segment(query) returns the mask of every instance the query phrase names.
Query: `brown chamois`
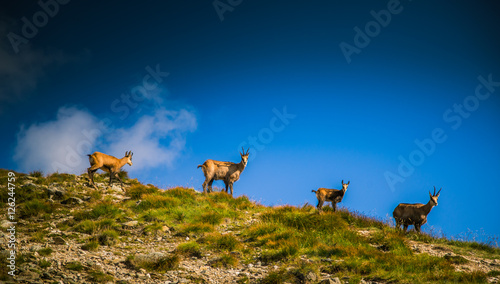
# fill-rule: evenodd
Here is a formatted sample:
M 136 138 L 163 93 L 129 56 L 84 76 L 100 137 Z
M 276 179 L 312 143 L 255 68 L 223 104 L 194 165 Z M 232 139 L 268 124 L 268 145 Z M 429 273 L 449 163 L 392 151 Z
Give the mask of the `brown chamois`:
M 205 177 L 205 180 L 203 184 L 203 192 L 208 193 L 212 192 L 212 184 L 214 180 L 223 180 L 225 187 L 225 192 L 228 193 L 228 187 L 230 190 L 231 195 L 233 195 L 233 186 L 234 182 L 238 181 L 241 174 L 247 165 L 249 153 L 249 149 L 245 152 L 242 147 L 243 153 L 240 152 L 241 158 L 240 163 L 226 162 L 213 160 L 209 159 L 205 161 L 202 165 L 198 165 L 197 169 L 201 167 Z
M 335 189 L 319 188 L 317 191 L 313 190 L 311 191 L 316 193 L 316 196 L 318 200 L 317 208 L 321 213 L 322 209 L 322 206 L 325 201 L 330 202 L 331 202 L 334 212 L 336 211 L 336 204 L 342 201 L 342 200 L 350 182 L 349 180 L 347 184 L 345 184 L 342 179 L 342 188 L 341 190 Z
M 396 222 L 396 228 L 400 228 L 402 224 L 405 232 L 406 232 L 409 225 L 414 225 L 415 231 L 420 232 L 421 226 L 427 222 L 427 216 L 430 212 L 433 207 L 438 205 L 438 198 L 440 194 L 441 188 L 436 194 L 436 188 L 434 185 L 434 195 L 429 191 L 430 200 L 426 205 L 418 203 L 415 204 L 401 203 L 397 206 L 393 212 L 393 216 Z
M 87 169 L 91 185 L 93 185 L 95 189 L 98 189 L 94 182 L 93 176 L 96 171 L 100 169 L 109 173 L 110 177 L 109 184 L 111 187 L 113 175 L 120 181 L 123 190 L 123 183 L 121 179 L 118 174 L 121 168 L 126 164 L 132 165 L 132 157 L 133 153 L 130 151 L 128 151 L 123 158 L 119 159 L 115 157 L 99 152 L 95 152 L 89 156 L 89 161 L 91 166 Z

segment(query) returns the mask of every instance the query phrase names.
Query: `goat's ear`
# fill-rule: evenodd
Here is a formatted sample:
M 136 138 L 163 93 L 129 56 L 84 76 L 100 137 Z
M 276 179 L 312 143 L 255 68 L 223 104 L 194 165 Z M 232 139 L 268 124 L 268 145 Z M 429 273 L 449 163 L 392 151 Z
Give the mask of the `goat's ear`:
M 130 150 L 130 157 L 134 156 L 133 155 L 133 154 Z
M 350 183 L 350 181 L 348 181 L 347 185 L 351 184 Z
M 341 181 L 342 185 L 344 184 L 343 180 Z
M 248 148 L 246 152 L 246 155 L 249 155 L 249 152 L 250 148 Z
M 438 191 L 436 196 L 439 197 L 440 193 L 440 192 L 442 188 L 441 187 L 439 191 Z

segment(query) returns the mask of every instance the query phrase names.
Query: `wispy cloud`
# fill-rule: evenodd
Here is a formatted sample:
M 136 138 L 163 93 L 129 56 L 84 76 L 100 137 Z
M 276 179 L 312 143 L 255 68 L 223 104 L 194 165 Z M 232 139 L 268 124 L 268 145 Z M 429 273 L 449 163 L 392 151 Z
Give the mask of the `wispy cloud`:
M 89 166 L 86 155 L 97 150 L 121 158 L 126 151 L 130 150 L 134 151 L 134 166 L 126 170 L 137 172 L 150 169 L 159 165 L 171 166 L 173 161 L 180 156 L 185 147 L 187 133 L 197 129 L 197 121 L 194 113 L 185 109 L 177 110 L 168 110 L 163 107 L 141 117 L 129 127 L 123 128 L 107 129 L 105 134 L 98 118 L 86 110 L 73 107 L 61 107 L 55 120 L 33 124 L 28 127 L 22 127 L 18 134 L 14 160 L 18 164 L 19 170 L 26 172 L 41 169 L 44 173 L 61 172 L 80 174 Z
M 138 171 L 162 165 L 166 165 L 170 166 L 183 150 L 186 142 L 186 132 L 193 132 L 197 127 L 196 116 L 191 112 L 185 109 L 177 111 L 169 110 L 161 108 L 152 115 L 142 116 L 131 128 L 121 129 L 117 129 L 113 135 L 106 142 L 109 153 L 120 153 L 131 149 L 134 153 L 134 166 L 129 171 Z
M 20 170 L 26 172 L 37 170 L 41 170 L 48 174 L 59 170 L 71 173 L 81 173 L 83 166 L 84 158 L 80 153 L 90 151 L 91 146 L 95 144 L 97 137 L 88 136 L 82 130 L 98 129 L 98 119 L 87 111 L 73 107 L 61 107 L 58 112 L 55 120 L 39 123 L 35 123 L 27 127 L 22 126 L 17 136 L 17 144 L 13 159 L 17 164 Z

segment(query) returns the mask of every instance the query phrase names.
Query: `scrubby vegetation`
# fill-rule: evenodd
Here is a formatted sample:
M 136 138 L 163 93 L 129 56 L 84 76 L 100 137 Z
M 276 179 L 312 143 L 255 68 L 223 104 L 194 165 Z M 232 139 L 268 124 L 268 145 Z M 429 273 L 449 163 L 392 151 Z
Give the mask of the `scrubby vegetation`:
M 83 177 L 64 174 L 54 174 L 44 177 L 42 173 L 35 172 L 28 175 L 18 174 L 19 184 L 16 195 L 20 218 L 33 225 L 19 227 L 30 235 L 29 242 L 44 244 L 56 237 L 51 232 L 56 228 L 66 240 L 76 242 L 79 248 L 89 254 L 112 250 L 117 257 L 125 258 L 122 262 L 129 270 L 163 274 L 181 268 L 183 261 L 200 261 L 206 266 L 222 269 L 247 269 L 250 273 L 238 275 L 237 283 L 254 283 L 250 276 L 252 266 L 266 267 L 267 272 L 258 279 L 259 283 L 318 283 L 323 274 L 348 280 L 350 284 L 368 280 L 385 283 L 482 283 L 500 274 L 500 265 L 487 271 L 458 269 L 457 267 L 472 264 L 468 259 L 473 255 L 500 262 L 500 248 L 475 242 L 462 242 L 426 234 L 402 233 L 385 222 L 343 208 L 335 212 L 327 206 L 321 215 L 312 205 L 267 207 L 251 201 L 245 196 L 234 198 L 222 191 L 205 195 L 188 188 L 176 187 L 164 191 L 151 185 L 143 185 L 122 175 L 127 184 L 126 192 L 118 193 L 90 190 Z M 97 267 L 74 259 L 63 264 L 62 269 L 86 274 L 86 281 L 95 282 L 114 281 L 118 278 Z M 37 255 L 45 258 L 35 261 L 41 270 L 54 268 L 54 261 L 49 260 L 58 251 L 49 247 L 37 249 Z M 156 254 L 131 249 L 131 244 L 138 239 L 143 243 L 156 242 L 159 246 Z M 33 262 L 33 251 L 17 255 L 19 266 L 24 262 Z M 82 205 L 65 205 L 64 201 L 73 198 L 84 200 Z M 419 251 L 419 246 L 442 250 L 442 254 Z M 0 204 L 6 205 L 6 188 L 1 186 Z M 4 179 L 6 171 L 0 171 L 0 180 Z M 4 274 L 5 257 L 0 262 Z M 204 283 L 198 278 L 189 278 L 194 282 Z M 96 176 L 96 182 L 102 181 L 102 176 Z M 2 276 L 1 281 L 8 280 L 8 276 Z M 60 192 L 49 188 L 56 186 Z

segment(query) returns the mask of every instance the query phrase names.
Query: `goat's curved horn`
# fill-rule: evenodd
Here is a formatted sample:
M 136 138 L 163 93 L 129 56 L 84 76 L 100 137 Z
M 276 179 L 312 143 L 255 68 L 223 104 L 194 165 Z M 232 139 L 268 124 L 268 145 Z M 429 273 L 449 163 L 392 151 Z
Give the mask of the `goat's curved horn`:
M 246 155 L 250 154 L 249 153 L 250 148 L 248 148 L 246 152 Z
M 125 156 L 128 156 L 128 151 L 126 151 L 125 154 Z
M 436 187 L 434 185 L 434 194 L 433 194 L 435 197 L 436 193 Z
M 133 155 L 133 152 L 130 151 L 130 157 L 134 156 Z
M 342 182 L 341 180 L 342 184 L 344 184 L 343 179 Z

